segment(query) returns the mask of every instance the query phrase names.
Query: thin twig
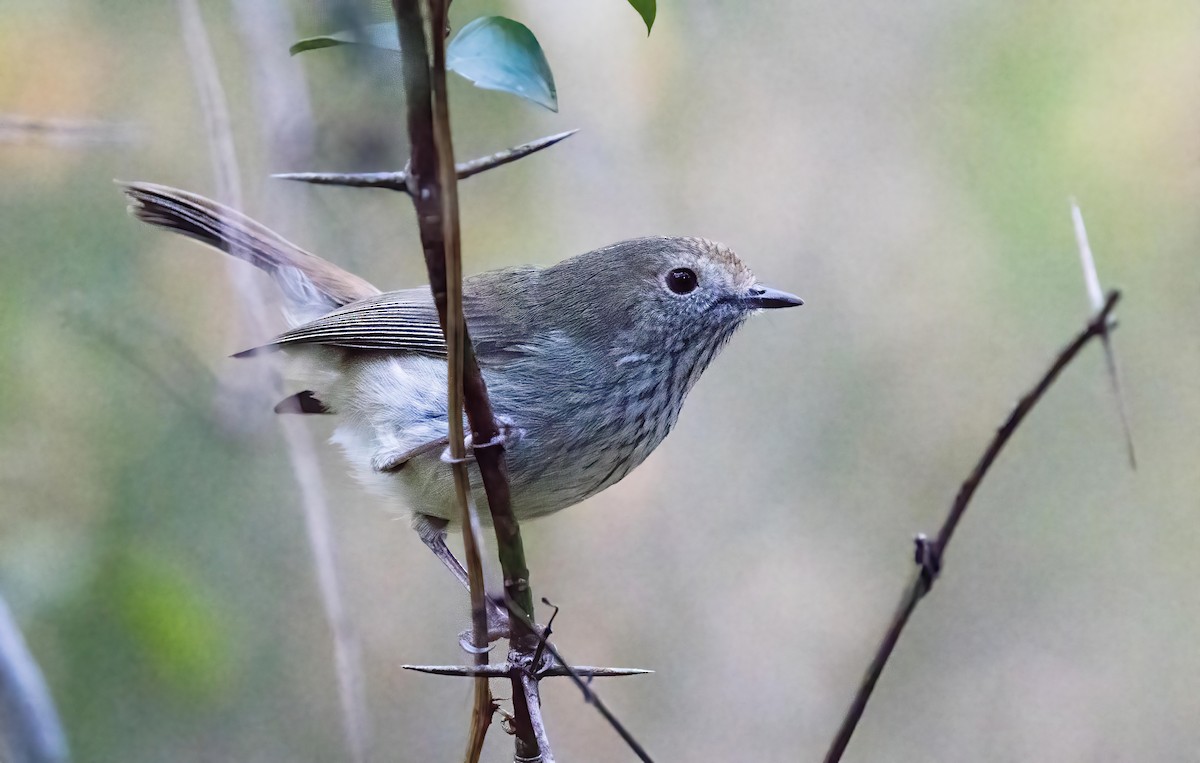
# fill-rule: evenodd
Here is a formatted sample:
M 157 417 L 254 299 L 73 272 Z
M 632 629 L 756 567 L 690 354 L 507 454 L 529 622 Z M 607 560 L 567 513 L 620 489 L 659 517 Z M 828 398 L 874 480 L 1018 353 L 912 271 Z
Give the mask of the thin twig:
M 319 185 L 330 185 L 367 188 L 380 188 L 409 193 L 409 173 L 405 171 L 392 172 L 356 173 L 331 173 L 309 172 L 272 174 L 272 178 L 296 181 Z M 455 165 L 456 177 L 460 180 L 515 161 L 549 147 L 575 134 L 579 130 L 575 129 L 534 140 L 488 156 Z
M 553 605 L 545 596 L 541 600 L 544 605 L 552 607 L 553 611 L 541 633 L 541 639 L 531 658 L 530 663 L 535 669 L 540 665 L 544 650 L 542 643 L 548 642 L 553 630 L 553 623 L 560 611 L 559 607 Z
M 512 507 L 503 434 L 492 408 L 486 384 L 476 359 L 459 302 L 455 305 L 462 338 L 461 353 L 464 408 L 472 431 L 473 453 L 487 497 L 502 573 L 505 596 L 518 602 L 530 620 L 533 616 L 534 606 L 520 528 Z M 453 221 L 456 234 L 458 226 L 456 172 L 453 156 L 446 77 L 446 36 L 442 31 L 448 28 L 449 0 L 430 0 L 432 98 L 434 135 L 440 155 L 438 174 L 444 190 L 450 190 L 445 200 L 454 204 Z M 517 680 L 513 680 L 515 757 L 529 759 L 540 757 L 544 763 L 553 763 L 553 755 L 542 727 L 540 735 L 534 723 L 540 723 L 540 707 L 521 707 L 522 696 L 538 701 L 537 692 L 526 692 Z M 520 627 L 510 619 L 510 653 L 527 654 L 533 650 L 532 642 L 524 636 Z M 483 589 L 481 580 L 478 599 L 473 595 L 473 608 L 478 616 L 483 607 Z M 456 242 L 454 253 L 457 270 L 454 277 L 461 292 L 461 269 Z
M 286 48 L 297 36 L 291 10 L 283 0 L 231 0 L 234 16 L 246 56 L 260 142 L 265 149 L 269 166 L 274 169 L 312 162 L 316 143 L 315 121 L 305 71 L 301 61 L 288 55 Z M 267 207 L 272 211 L 288 217 L 289 228 L 294 229 L 307 220 L 302 204 L 294 197 L 303 194 L 285 195 L 271 193 L 263 201 L 278 208 Z
M 877 682 L 909 618 L 919 602 L 929 591 L 938 574 L 947 547 L 978 486 L 1005 445 L 1028 414 L 1065 368 L 1091 339 L 1103 336 L 1108 329 L 1110 314 L 1120 299 L 1120 292 L 1114 291 L 1108 295 L 1101 308 L 1069 345 L 1062 349 L 1036 384 L 1023 395 L 995 435 L 961 487 L 935 540 L 930 541 L 921 536 L 917 538 L 918 569 L 907 586 L 889 626 L 861 682 L 851 705 L 824 759 L 828 763 L 840 761 Z
M 287 449 L 289 462 L 299 489 L 306 534 L 313 560 L 319 594 L 332 641 L 335 672 L 338 681 L 339 701 L 350 759 L 355 762 L 368 760 L 371 743 L 371 732 L 360 644 L 357 629 L 345 603 L 337 558 L 337 549 L 332 529 L 327 498 L 312 435 L 299 416 L 280 416 L 279 424 Z
M 472 608 L 472 638 L 477 664 L 487 664 L 487 626 L 478 519 L 475 513 L 465 459 L 465 434 L 462 421 L 463 396 L 480 392 L 469 387 L 467 376 L 472 372 L 478 377 L 462 311 L 462 277 L 456 178 L 445 95 L 444 42 L 440 35 L 432 35 L 433 65 L 426 53 L 426 36 L 419 0 L 392 0 L 402 55 L 411 153 L 409 182 L 416 190 L 410 193 L 417 213 L 421 239 L 433 297 L 447 344 L 449 447 L 463 533 Z M 474 701 L 465 759 L 470 763 L 478 761 L 494 708 L 486 676 L 475 679 Z M 435 30 L 444 22 L 445 10 L 441 3 L 431 0 L 431 22 Z M 481 393 L 486 404 L 486 389 Z
M 18 114 L 0 114 L 0 144 L 19 144 L 41 142 L 61 147 L 71 147 L 104 144 L 130 145 L 139 141 L 140 133 L 136 125 L 129 123 L 109 122 L 100 120 L 32 117 Z
M 7 752 L 15 763 L 65 763 L 69 757 L 66 739 L 54 704 L 41 672 L 4 599 L 0 597 L 0 751 Z
M 307 537 L 311 551 L 323 610 L 331 631 L 343 726 L 352 761 L 367 761 L 371 747 L 371 733 L 359 638 L 342 596 L 329 510 L 313 436 L 299 417 L 281 417 L 280 425 L 295 478 L 300 489 Z M 254 89 L 260 134 L 275 167 L 308 160 L 313 152 L 314 138 L 313 117 L 303 69 L 285 54 L 288 42 L 296 37 L 293 21 L 286 5 L 278 0 L 234 0 L 233 6 L 251 65 L 251 83 Z M 303 218 L 302 199 L 291 199 L 286 210 L 294 220 Z M 267 199 L 278 204 L 278 194 Z
M 313 557 L 318 587 L 325 615 L 331 630 L 343 725 L 351 760 L 360 763 L 366 762 L 369 743 L 368 717 L 358 641 L 342 595 L 329 512 L 315 448 L 311 436 L 303 425 L 293 417 L 277 417 L 299 491 L 307 536 Z M 179 0 L 185 47 L 189 57 L 212 154 L 213 170 L 220 201 L 241 209 L 241 186 L 226 100 L 204 24 L 196 0 Z M 258 285 L 244 268 L 231 265 L 227 271 L 239 295 L 245 322 L 253 333 L 262 336 L 266 323 L 265 300 Z M 264 366 L 264 381 L 271 380 L 277 385 L 280 374 L 267 373 Z
M 231 121 L 224 92 L 203 19 L 196 0 L 178 0 L 184 45 L 188 57 L 209 147 L 213 173 L 220 201 L 235 208 L 242 208 L 240 172 L 232 137 Z
M 434 675 L 465 677 L 472 677 L 483 675 L 493 678 L 510 677 L 512 668 L 506 663 L 482 665 L 401 665 L 402 669 Z M 536 670 L 536 678 L 561 677 L 570 676 L 573 672 L 582 678 L 619 677 L 650 674 L 655 671 L 643 669 L 602 667 L 594 666 L 569 666 L 555 665 Z
M 595 707 L 598 713 L 602 716 L 643 763 L 653 763 L 652 759 L 641 744 L 590 687 L 590 680 L 585 680 L 586 674 L 568 663 L 554 645 L 543 637 L 532 621 L 521 612 L 516 602 L 509 597 L 495 603 L 506 607 L 510 616 L 521 620 L 530 634 L 537 639 L 537 643 L 552 656 L 580 690 L 586 702 Z M 535 671 L 538 666 L 531 666 Z
M 538 748 L 540 757 L 540 763 L 555 763 L 541 711 L 540 696 L 538 678 L 526 671 L 520 671 L 519 682 L 524 701 L 524 705 L 529 715 L 530 722 Z
M 1103 297 L 1097 270 L 1081 211 L 1073 198 L 1070 202 L 1073 224 L 1089 299 L 1093 310 L 1101 309 Z M 1137 464 L 1134 442 L 1119 369 L 1108 328 L 1101 337 L 1105 355 L 1107 370 L 1116 402 L 1131 468 L 1136 470 Z

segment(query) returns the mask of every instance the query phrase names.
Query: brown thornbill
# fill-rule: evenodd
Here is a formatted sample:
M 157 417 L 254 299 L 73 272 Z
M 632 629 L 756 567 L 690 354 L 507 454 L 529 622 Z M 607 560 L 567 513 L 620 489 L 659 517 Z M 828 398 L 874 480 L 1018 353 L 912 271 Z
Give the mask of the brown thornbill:
M 540 516 L 571 506 L 621 480 L 650 454 L 673 427 L 688 392 L 714 357 L 748 316 L 760 310 L 801 305 L 799 297 L 763 286 L 734 253 L 722 245 L 699 238 L 654 237 L 629 240 L 573 257 L 550 267 L 513 266 L 469 277 L 463 282 L 463 307 L 474 348 L 498 418 L 504 425 L 513 510 L 519 520 Z M 457 575 L 442 540 L 447 526 L 457 515 L 453 478 L 444 456 L 448 444 L 446 347 L 428 287 L 387 292 L 299 248 L 244 215 L 195 194 L 147 182 L 124 185 L 137 219 L 183 234 L 245 260 L 267 272 L 282 291 L 290 330 L 239 357 L 279 349 L 293 357 L 301 391 L 278 404 L 278 412 L 332 413 L 341 418 L 333 440 L 340 445 L 363 483 L 399 500 L 413 514 L 416 530 Z M 472 477 L 477 505 L 487 503 L 476 470 Z

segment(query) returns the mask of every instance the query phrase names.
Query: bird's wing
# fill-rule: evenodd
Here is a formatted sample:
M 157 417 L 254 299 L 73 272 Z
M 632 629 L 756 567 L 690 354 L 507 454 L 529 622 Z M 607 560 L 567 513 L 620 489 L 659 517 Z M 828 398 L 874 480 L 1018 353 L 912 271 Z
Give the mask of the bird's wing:
M 234 357 L 242 357 L 265 351 L 306 344 L 329 345 L 348 349 L 386 351 L 445 357 L 447 352 L 437 314 L 428 288 L 419 288 L 389 292 L 357 301 L 310 322 L 285 332 L 266 345 L 239 353 Z M 515 325 L 507 331 L 501 316 L 485 316 L 471 296 L 464 298 L 464 310 L 473 342 L 481 356 L 499 356 L 512 351 L 521 334 Z

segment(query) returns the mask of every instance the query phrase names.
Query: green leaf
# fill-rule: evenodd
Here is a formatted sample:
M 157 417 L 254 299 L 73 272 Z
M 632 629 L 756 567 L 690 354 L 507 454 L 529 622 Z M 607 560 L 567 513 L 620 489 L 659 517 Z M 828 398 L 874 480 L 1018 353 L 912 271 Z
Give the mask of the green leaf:
M 446 50 L 446 66 L 481 88 L 509 92 L 532 101 L 552 111 L 558 111 L 556 91 L 551 70 L 537 39 L 527 27 L 514 20 L 498 16 L 487 16 L 476 19 L 461 29 Z M 289 50 L 292 55 L 307 51 L 343 45 L 361 45 L 396 52 L 400 49 L 394 22 L 383 22 L 363 27 L 359 30 L 345 30 L 303 39 L 293 44 Z
M 531 31 L 521 23 L 501 16 L 488 16 L 476 19 L 463 27 L 447 48 L 446 67 L 471 81 L 479 88 L 508 92 L 527 99 L 557 113 L 557 98 L 552 72 L 538 41 Z
M 656 17 L 656 0 L 628 0 L 629 4 L 642 16 L 647 28 L 647 34 L 649 35 Z
M 342 45 L 358 44 L 398 52 L 400 48 L 395 22 L 382 22 L 360 28 L 361 36 L 353 28 L 326 35 L 320 35 L 303 39 L 292 45 L 289 49 L 291 56 L 306 51 Z

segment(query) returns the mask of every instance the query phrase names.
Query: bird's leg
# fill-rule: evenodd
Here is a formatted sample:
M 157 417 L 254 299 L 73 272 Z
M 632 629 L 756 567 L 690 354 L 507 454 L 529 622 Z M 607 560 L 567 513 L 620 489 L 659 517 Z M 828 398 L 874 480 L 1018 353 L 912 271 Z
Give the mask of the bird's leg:
M 413 525 L 422 541 L 463 586 L 469 589 L 469 581 L 468 574 L 446 544 L 446 528 L 449 523 L 445 520 L 425 515 L 417 515 L 414 520 Z
M 443 519 L 419 514 L 414 519 L 413 526 L 423 542 L 466 589 L 470 592 L 470 584 L 467 572 L 446 544 L 446 529 L 449 521 Z M 485 603 L 487 614 L 489 643 L 509 636 L 510 628 L 508 613 L 485 595 Z M 471 635 L 469 631 L 460 635 L 460 642 L 465 646 L 471 645 Z
M 390 451 L 384 448 L 372 458 L 371 465 L 375 471 L 386 473 L 396 473 L 403 469 L 411 459 L 444 447 L 448 444 L 448 438 L 443 437 L 437 440 L 432 441 L 404 451 Z

